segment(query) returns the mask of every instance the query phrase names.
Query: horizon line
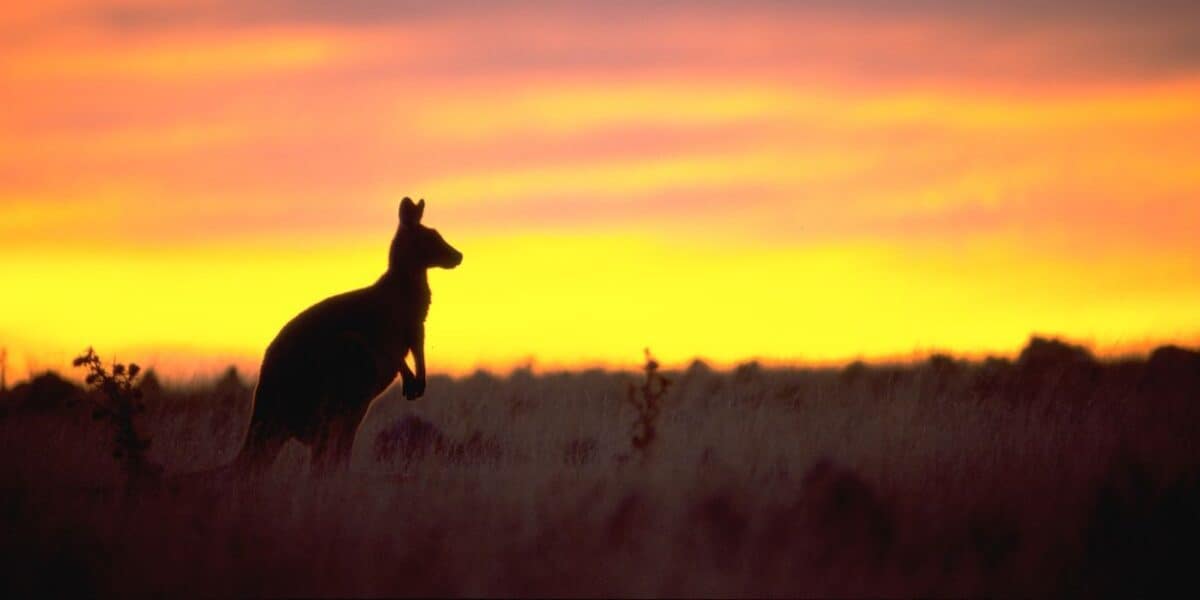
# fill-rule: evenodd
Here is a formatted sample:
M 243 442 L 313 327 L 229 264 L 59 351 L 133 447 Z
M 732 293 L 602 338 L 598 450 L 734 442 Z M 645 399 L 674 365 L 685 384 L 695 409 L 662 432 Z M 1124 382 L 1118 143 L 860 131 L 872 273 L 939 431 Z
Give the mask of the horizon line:
M 732 371 L 753 363 L 769 369 L 838 369 L 857 363 L 884 366 L 912 366 L 939 355 L 967 362 L 981 362 L 989 358 L 1015 359 L 1035 338 L 1054 340 L 1084 348 L 1099 361 L 1146 358 L 1157 348 L 1172 346 L 1193 350 L 1200 350 L 1200 333 L 1166 339 L 1100 343 L 1093 340 L 1062 335 L 1034 332 L 1017 348 L 1005 350 L 957 350 L 933 346 L 917 347 L 907 352 L 873 354 L 865 353 L 827 359 L 786 358 L 750 356 L 734 360 L 716 360 L 699 354 L 685 360 L 656 360 L 663 371 L 684 371 L 697 362 L 719 372 Z M 174 352 L 180 359 L 168 361 L 168 365 L 188 363 L 201 365 L 189 373 L 178 373 L 176 368 L 162 369 L 162 360 L 128 360 L 130 350 L 106 356 L 98 351 L 107 366 L 115 362 L 139 364 L 145 373 L 153 372 L 159 381 L 173 385 L 190 385 L 217 379 L 232 369 L 247 382 L 257 381 L 261 358 L 234 357 L 229 353 L 192 354 L 187 352 Z M 616 373 L 641 371 L 644 357 L 621 364 L 599 360 L 582 360 L 577 362 L 541 361 L 535 355 L 503 364 L 477 364 L 471 367 L 430 370 L 430 376 L 445 376 L 457 379 L 484 373 L 506 378 L 522 371 L 538 375 L 561 373 L 577 373 L 597 370 Z M 6 368 L 8 389 L 44 374 L 53 373 L 68 381 L 83 382 L 83 373 L 71 367 L 69 358 L 47 367 L 40 361 L 27 361 L 22 378 L 13 379 L 13 369 Z M 14 353 L 12 348 L 4 347 L 10 360 Z M 162 356 L 161 350 L 150 354 Z M 653 356 L 653 348 L 647 348 Z

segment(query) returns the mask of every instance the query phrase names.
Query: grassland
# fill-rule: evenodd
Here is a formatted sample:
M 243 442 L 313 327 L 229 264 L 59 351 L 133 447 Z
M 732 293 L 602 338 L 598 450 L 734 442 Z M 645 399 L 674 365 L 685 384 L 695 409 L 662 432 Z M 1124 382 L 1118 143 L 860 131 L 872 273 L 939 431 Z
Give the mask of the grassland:
M 234 373 L 204 385 L 162 386 L 151 376 L 142 383 L 147 409 L 137 424 L 152 441 L 148 456 L 169 474 L 161 487 L 130 488 L 112 456 L 112 433 L 90 417 L 85 392 L 48 374 L 0 395 L 0 551 L 5 594 L 332 595 L 838 596 L 1125 595 L 1193 586 L 1200 502 L 1200 354 L 1166 347 L 1147 357 L 1099 362 L 1077 347 L 1035 339 L 1016 359 L 968 363 L 941 355 L 910 365 L 851 365 L 838 369 L 767 369 L 751 363 L 723 373 L 699 363 L 666 375 L 673 381 L 655 421 L 657 436 L 643 451 L 630 444 L 636 415 L 625 395 L 642 374 L 598 371 L 431 378 L 426 398 L 409 403 L 394 388 L 377 400 L 358 434 L 350 473 L 322 473 L 309 468 L 306 448 L 290 445 L 267 473 L 252 476 L 212 469 L 233 459 L 248 419 L 253 384 Z

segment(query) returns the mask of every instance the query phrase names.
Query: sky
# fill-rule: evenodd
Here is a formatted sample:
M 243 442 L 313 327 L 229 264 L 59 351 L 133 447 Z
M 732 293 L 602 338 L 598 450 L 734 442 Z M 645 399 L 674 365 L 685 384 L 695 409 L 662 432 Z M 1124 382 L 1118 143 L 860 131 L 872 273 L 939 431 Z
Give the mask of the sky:
M 10 378 L 45 369 L 64 370 L 82 348 L 155 367 L 167 376 L 190 377 L 234 364 L 253 374 L 270 339 L 293 315 L 326 296 L 371 284 L 383 271 L 401 197 L 426 198 L 425 222 L 466 255 L 458 270 L 433 272 L 427 350 L 431 372 L 638 365 L 645 346 L 670 365 L 699 357 L 722 366 L 742 361 L 818 364 L 943 352 L 1012 354 L 1033 334 L 1059 335 L 1103 349 L 1200 340 L 1200 4 L 1193 2 L 742 1 L 738 2 L 410 2 L 51 0 L 0 7 L 0 346 L 7 349 Z

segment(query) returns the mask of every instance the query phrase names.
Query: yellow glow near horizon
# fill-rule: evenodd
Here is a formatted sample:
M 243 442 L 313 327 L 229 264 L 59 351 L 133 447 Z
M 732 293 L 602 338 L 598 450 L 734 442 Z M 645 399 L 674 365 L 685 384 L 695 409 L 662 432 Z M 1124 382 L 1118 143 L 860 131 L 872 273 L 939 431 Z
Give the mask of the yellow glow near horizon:
M 872 10 L 711 6 L 697 12 L 617 6 L 602 20 L 575 6 L 536 16 L 502 5 L 483 15 L 449 6 L 426 15 L 334 13 L 284 2 L 252 14 L 221 4 L 185 8 L 160 0 L 120 6 L 103 1 L 67 0 L 0 12 L 0 77 L 7 84 L 0 129 L 0 345 L 9 351 L 10 374 L 65 366 L 84 346 L 184 377 L 232 363 L 253 372 L 266 344 L 290 317 L 322 298 L 373 282 L 382 271 L 400 197 L 427 197 L 427 220 L 467 256 L 460 270 L 434 272 L 428 343 L 432 371 L 455 373 L 533 363 L 544 367 L 631 366 L 647 345 L 669 365 L 700 357 L 725 365 L 747 360 L 818 363 L 937 350 L 963 354 L 1012 353 L 1033 333 L 1060 335 L 1108 348 L 1200 338 L 1200 85 L 1200 60 L 1166 59 L 1139 36 L 1152 26 L 1163 40 L 1193 40 L 1186 18 L 1148 11 L 1131 24 L 1064 13 L 995 27 L 989 11 Z
M 1071 263 L 1044 263 L 1013 255 L 1007 240 L 990 240 L 946 253 L 944 248 L 914 246 L 902 250 L 877 244 L 821 246 L 782 252 L 755 248 L 733 250 L 712 244 L 666 245 L 643 236 L 532 236 L 457 240 L 467 259 L 459 269 L 432 273 L 435 300 L 428 324 L 430 359 L 437 371 L 463 373 L 482 366 L 503 370 L 532 358 L 538 366 L 628 365 L 646 345 L 672 365 L 700 356 L 724 365 L 752 358 L 778 362 L 824 362 L 861 356 L 897 356 L 917 350 L 1011 353 L 1032 332 L 1054 332 L 1082 340 L 1133 341 L 1180 338 L 1190 314 L 1173 282 L 1195 278 L 1195 265 L 1160 263 L 1143 275 L 1147 282 L 1171 287 L 1169 295 L 1149 284 L 1142 290 L 1125 289 L 1122 275 L 1136 264 L 1096 268 Z M 27 282 L 21 294 L 5 297 L 5 314 L 25 314 L 24 339 L 47 347 L 73 349 L 93 345 L 132 360 L 140 354 L 183 374 L 221 366 L 203 361 L 191 372 L 153 348 L 166 348 L 189 360 L 208 353 L 252 371 L 263 348 L 290 317 L 327 295 L 371 283 L 384 265 L 379 247 L 328 247 L 300 259 L 291 251 L 231 248 L 156 252 L 153 260 L 141 253 L 94 253 L 87 263 L 68 255 L 46 255 L 7 271 L 9 279 Z M 1191 283 L 1182 293 L 1200 301 L 1200 283 Z

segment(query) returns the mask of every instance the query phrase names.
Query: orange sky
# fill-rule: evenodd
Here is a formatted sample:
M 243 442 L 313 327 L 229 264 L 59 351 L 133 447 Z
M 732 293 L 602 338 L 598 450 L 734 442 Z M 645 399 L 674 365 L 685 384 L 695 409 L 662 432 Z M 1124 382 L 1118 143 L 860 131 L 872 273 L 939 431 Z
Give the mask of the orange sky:
M 646 345 L 671 364 L 701 356 L 722 364 L 747 359 L 818 362 L 943 350 L 959 353 L 1012 352 L 1033 332 L 1063 335 L 1102 347 L 1200 338 L 1200 13 L 1195 2 L 1031 2 L 877 1 L 626 3 L 443 2 L 434 9 L 411 3 L 198 0 L 194 2 L 57 0 L 0 7 L 0 344 L 8 349 L 10 378 L 35 369 L 67 369 L 72 355 L 87 346 L 185 378 L 234 362 L 252 371 L 273 334 L 295 313 L 323 297 L 372 282 L 384 268 L 398 200 L 406 195 L 428 199 L 426 219 L 467 257 L 458 271 L 433 273 L 434 303 L 428 323 L 431 370 L 448 372 L 515 366 L 633 365 Z

